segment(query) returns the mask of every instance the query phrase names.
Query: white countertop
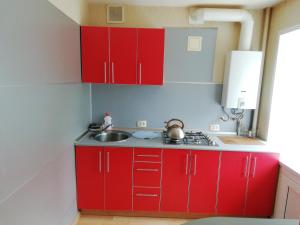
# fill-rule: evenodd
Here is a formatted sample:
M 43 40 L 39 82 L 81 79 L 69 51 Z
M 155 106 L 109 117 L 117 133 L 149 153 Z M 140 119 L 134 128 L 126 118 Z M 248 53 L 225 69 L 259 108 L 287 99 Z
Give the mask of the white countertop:
M 118 142 L 100 142 L 95 140 L 91 137 L 91 133 L 88 132 L 81 137 L 76 140 L 74 144 L 78 146 L 101 146 L 124 147 L 132 147 L 151 148 L 174 149 L 179 149 L 202 150 L 225 151 L 260 152 L 277 152 L 265 145 L 243 145 L 229 144 L 225 144 L 216 136 L 210 135 L 214 140 L 217 144 L 217 146 L 186 145 L 184 144 L 180 145 L 164 144 L 161 137 L 153 139 L 139 139 L 132 137 L 124 141 Z
M 212 217 L 210 218 L 206 218 L 192 221 L 184 224 L 185 225 L 299 225 L 299 220 L 281 219 L 265 219 L 245 218 L 240 218 L 220 217 Z

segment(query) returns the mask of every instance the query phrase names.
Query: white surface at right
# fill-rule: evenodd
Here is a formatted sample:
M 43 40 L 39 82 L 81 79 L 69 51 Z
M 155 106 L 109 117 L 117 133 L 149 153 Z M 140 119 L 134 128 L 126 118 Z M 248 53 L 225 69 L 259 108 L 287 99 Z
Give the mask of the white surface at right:
M 245 218 L 240 218 L 220 217 L 210 217 L 212 218 L 208 218 L 196 220 L 183 224 L 185 225 L 299 225 L 299 220 L 295 220 L 277 219 L 265 219 Z

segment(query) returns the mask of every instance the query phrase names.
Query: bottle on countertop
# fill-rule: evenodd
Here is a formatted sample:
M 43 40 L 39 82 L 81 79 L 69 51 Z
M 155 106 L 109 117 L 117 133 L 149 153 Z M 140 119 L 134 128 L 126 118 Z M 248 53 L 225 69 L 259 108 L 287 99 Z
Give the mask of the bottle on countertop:
M 106 131 L 107 130 L 111 130 L 112 128 L 112 118 L 110 114 L 111 113 L 105 112 L 104 115 L 104 119 L 103 128 L 107 127 Z

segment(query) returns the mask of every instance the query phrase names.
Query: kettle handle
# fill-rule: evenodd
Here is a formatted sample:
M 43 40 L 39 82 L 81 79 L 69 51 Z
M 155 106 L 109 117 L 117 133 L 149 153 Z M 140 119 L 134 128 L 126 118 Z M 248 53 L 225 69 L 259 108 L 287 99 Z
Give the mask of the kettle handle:
M 165 121 L 167 130 L 170 126 L 169 124 L 172 122 L 176 121 L 181 123 L 181 125 L 178 125 L 183 129 L 184 128 L 184 124 L 182 120 L 178 119 L 174 119 L 176 118 L 172 119 L 167 122 L 166 123 Z

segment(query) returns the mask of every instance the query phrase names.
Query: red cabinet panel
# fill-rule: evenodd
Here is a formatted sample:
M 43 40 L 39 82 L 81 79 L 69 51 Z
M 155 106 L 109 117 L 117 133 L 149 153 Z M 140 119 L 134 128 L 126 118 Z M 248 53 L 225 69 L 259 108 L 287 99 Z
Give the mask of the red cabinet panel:
M 256 216 L 267 217 L 272 216 L 274 207 L 274 203 L 276 192 L 279 164 L 278 160 L 279 156 L 278 154 L 260 153 L 251 153 L 248 188 L 246 210 L 246 216 Z
M 140 211 L 159 211 L 160 199 L 160 189 L 156 188 L 134 188 L 134 198 L 133 196 L 134 201 L 133 205 L 133 210 Z
M 81 27 L 81 43 L 82 77 L 82 82 L 93 83 L 104 83 L 108 82 L 109 66 L 109 62 L 108 53 L 109 49 L 108 32 L 108 28 L 102 27 Z
M 245 206 L 246 195 L 247 177 L 248 165 L 250 158 L 250 153 L 234 152 L 222 152 L 220 177 L 219 192 L 218 213 L 222 215 L 230 215 L 239 216 L 243 215 Z
M 105 170 L 106 175 L 105 178 L 105 209 L 110 210 L 123 210 L 125 211 L 132 210 L 132 175 L 133 153 L 133 148 L 118 148 L 106 147 L 104 148 Z
M 189 210 L 192 212 L 196 212 L 208 214 L 215 214 L 216 210 L 217 193 L 218 181 L 219 163 L 220 153 L 211 151 L 191 151 L 191 172 L 190 185 Z
M 164 54 L 164 29 L 138 29 L 138 83 L 146 85 L 163 85 L 163 76 Z
M 147 162 L 161 162 L 162 149 L 144 148 L 135 148 L 134 151 L 134 158 L 135 162 L 142 162 L 140 161 Z
M 77 201 L 79 209 L 91 209 L 104 210 L 104 181 L 103 149 L 100 147 L 82 147 L 76 146 L 76 165 L 77 187 Z
M 110 82 L 118 84 L 137 84 L 137 29 L 133 28 L 110 28 L 110 49 L 111 73 Z
M 162 190 L 162 194 L 161 211 L 178 211 L 183 212 L 187 211 L 188 200 L 188 196 L 189 190 L 188 191 L 189 177 L 189 164 L 190 150 L 178 150 L 165 149 L 163 152 L 163 165 Z
M 153 187 L 160 188 L 161 178 L 161 163 L 138 162 L 134 162 L 134 171 L 133 175 L 134 181 L 134 186 L 145 187 Z

